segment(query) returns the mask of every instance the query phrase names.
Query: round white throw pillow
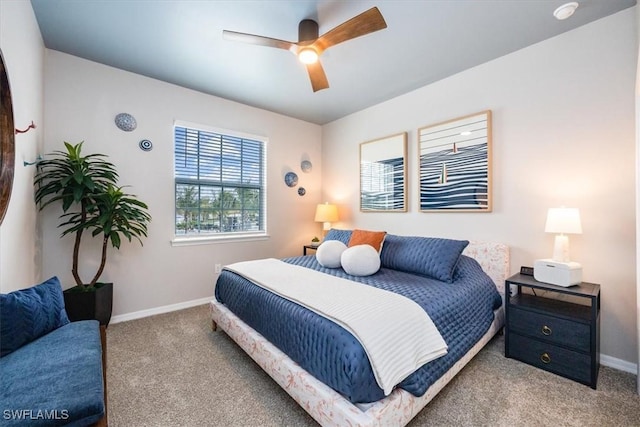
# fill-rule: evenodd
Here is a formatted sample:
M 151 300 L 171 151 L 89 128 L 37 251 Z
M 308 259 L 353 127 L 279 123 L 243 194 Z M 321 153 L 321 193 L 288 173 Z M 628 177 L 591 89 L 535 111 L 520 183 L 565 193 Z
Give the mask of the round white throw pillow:
M 319 245 L 316 254 L 316 258 L 319 263 L 323 266 L 329 268 L 339 268 L 341 265 L 341 256 L 343 252 L 347 249 L 346 245 L 340 241 L 336 240 L 328 240 Z
M 342 267 L 346 273 L 356 276 L 368 276 L 375 273 L 379 270 L 381 263 L 379 253 L 370 245 L 364 244 L 350 247 L 343 252 L 341 258 Z

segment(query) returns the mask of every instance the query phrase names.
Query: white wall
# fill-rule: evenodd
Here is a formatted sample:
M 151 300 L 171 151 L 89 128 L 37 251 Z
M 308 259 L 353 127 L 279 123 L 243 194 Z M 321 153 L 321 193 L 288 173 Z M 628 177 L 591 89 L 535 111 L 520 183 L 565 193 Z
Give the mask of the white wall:
M 84 152 L 104 153 L 117 165 L 121 183 L 131 185 L 128 191 L 137 195 L 148 204 L 153 218 L 143 248 L 137 243 L 123 243 L 120 251 L 110 250 L 106 268 L 101 280 L 114 282 L 114 316 L 213 296 L 214 266 L 254 258 L 302 255 L 302 246 L 320 231 L 320 225 L 313 222 L 315 206 L 321 199 L 321 130 L 320 126 L 193 91 L 47 49 L 45 65 L 45 152 L 63 149 L 63 141 L 76 143 L 84 140 Z M 171 247 L 174 229 L 173 127 L 174 119 L 268 137 L 267 160 L 268 240 L 179 247 Z M 44 211 L 43 224 L 44 261 L 43 268 L 45 275 L 58 275 L 67 288 L 74 283 L 70 273 L 72 237 L 60 238 L 56 227 L 61 209 L 56 207 Z M 98 241 L 87 239 L 81 272 L 87 282 L 99 262 Z M 114 117 L 121 112 L 131 113 L 139 124 L 134 132 L 123 132 L 114 125 Z M 297 196 L 297 188 L 288 188 L 283 181 L 283 175 L 291 169 L 299 175 L 299 184 L 308 190 L 304 197 Z M 140 139 L 150 139 L 154 145 L 153 151 L 143 152 L 137 147 Z M 300 161 L 307 156 L 314 166 L 311 173 L 301 173 Z
M 326 199 L 338 203 L 343 226 L 386 230 L 396 234 L 437 236 L 506 242 L 511 248 L 511 271 L 516 272 L 522 264 L 531 266 L 535 259 L 551 257 L 554 236 L 543 233 L 547 209 L 563 205 L 580 208 L 584 234 L 571 237 L 573 259 L 582 263 L 584 280 L 602 284 L 601 349 L 603 354 L 626 361 L 628 370 L 638 360 L 638 335 L 636 329 L 636 274 L 634 124 L 634 91 L 637 51 L 635 12 L 633 8 L 511 54 L 323 126 L 323 192 Z M 487 109 L 493 110 L 493 213 L 420 213 L 418 205 L 417 128 Z M 409 213 L 360 213 L 358 202 L 358 143 L 404 131 L 409 131 Z
M 636 71 L 635 101 L 636 127 L 636 212 L 640 212 L 640 50 L 638 60 Z M 636 307 L 638 342 L 638 359 L 640 362 L 640 271 L 636 268 Z M 640 240 L 640 217 L 636 214 L 636 266 L 640 264 L 640 251 L 638 247 Z M 636 36 L 640 39 L 640 9 L 636 8 Z M 637 373 L 636 382 L 638 395 L 640 392 L 640 363 L 637 364 Z
M 38 128 L 27 133 L 15 135 L 15 172 L 11 198 L 7 212 L 0 228 L 0 291 L 4 293 L 31 286 L 40 280 L 40 246 L 36 222 L 36 209 L 33 200 L 33 178 L 35 167 L 23 167 L 23 161 L 33 161 L 42 144 L 43 136 L 43 112 L 44 46 L 30 2 L 23 0 L 18 1 L 0 1 L 0 44 L 11 88 L 15 126 L 20 129 L 26 128 L 33 120 Z

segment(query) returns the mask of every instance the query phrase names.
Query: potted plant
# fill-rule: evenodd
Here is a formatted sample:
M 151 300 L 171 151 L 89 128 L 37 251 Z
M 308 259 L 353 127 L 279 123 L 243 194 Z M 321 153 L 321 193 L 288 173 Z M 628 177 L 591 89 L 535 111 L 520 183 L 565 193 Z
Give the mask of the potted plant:
M 311 246 L 318 246 L 320 243 L 320 241 L 318 237 L 316 236 L 315 235 L 311 241 Z
M 41 210 L 52 203 L 61 203 L 63 212 L 60 216 L 62 232 L 61 237 L 70 234 L 74 235 L 74 243 L 72 261 L 72 274 L 77 285 L 64 291 L 66 310 L 71 320 L 78 320 L 96 318 L 101 324 L 108 325 L 111 316 L 112 298 L 112 283 L 102 283 L 98 282 L 106 264 L 109 243 L 118 250 L 124 237 L 130 241 L 134 238 L 142 244 L 141 238 L 147 236 L 147 225 L 151 218 L 147 211 L 148 207 L 134 196 L 123 192 L 122 187 L 117 186 L 118 175 L 115 166 L 106 160 L 107 156 L 102 154 L 81 155 L 82 142 L 73 146 L 65 142 L 66 151 L 55 151 L 46 159 L 38 163 L 38 170 L 34 178 L 35 192 L 35 200 Z M 101 262 L 95 274 L 87 284 L 80 276 L 78 270 L 82 236 L 86 230 L 94 237 L 98 236 L 102 239 Z

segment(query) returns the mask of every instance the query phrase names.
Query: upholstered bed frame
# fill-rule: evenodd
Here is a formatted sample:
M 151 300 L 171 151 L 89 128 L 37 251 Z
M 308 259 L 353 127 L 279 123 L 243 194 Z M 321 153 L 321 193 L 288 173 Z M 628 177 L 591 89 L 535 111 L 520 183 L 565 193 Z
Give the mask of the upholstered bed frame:
M 397 388 L 388 396 L 374 403 L 354 405 L 341 395 L 311 375 L 276 347 L 240 319 L 222 304 L 214 300 L 210 305 L 213 329 L 221 328 L 304 409 L 319 423 L 324 426 L 404 426 L 437 395 L 437 394 L 491 339 L 504 325 L 504 313 L 502 307 L 495 311 L 495 318 L 488 331 L 461 359 L 428 389 L 424 395 L 417 397 L 404 390 Z M 504 282 L 509 273 L 509 248 L 502 244 L 479 242 L 471 242 L 462 254 L 475 258 L 487 274 L 491 277 L 500 293 L 504 294 Z

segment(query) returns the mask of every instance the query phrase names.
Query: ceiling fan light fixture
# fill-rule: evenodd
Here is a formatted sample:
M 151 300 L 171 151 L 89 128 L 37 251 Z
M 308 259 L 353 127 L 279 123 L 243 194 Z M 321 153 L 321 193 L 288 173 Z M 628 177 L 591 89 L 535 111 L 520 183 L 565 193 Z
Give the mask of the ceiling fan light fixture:
M 319 35 L 317 22 L 311 19 L 303 19 L 299 24 L 298 42 L 293 42 L 252 34 L 223 30 L 223 37 L 228 40 L 233 40 L 251 44 L 287 50 L 298 57 L 305 67 L 310 79 L 312 88 L 314 92 L 325 89 L 329 87 L 328 81 L 322 65 L 319 60 L 319 56 L 326 50 L 341 43 L 387 28 L 384 18 L 377 7 L 373 7 L 368 10 L 338 25 L 320 36 Z
M 313 64 L 317 62 L 318 60 L 318 55 L 316 51 L 312 48 L 304 48 L 298 53 L 298 57 L 301 62 L 305 64 Z
M 559 20 L 564 20 L 568 18 L 573 15 L 579 4 L 578 2 L 569 2 L 557 8 L 553 13 L 554 17 Z

